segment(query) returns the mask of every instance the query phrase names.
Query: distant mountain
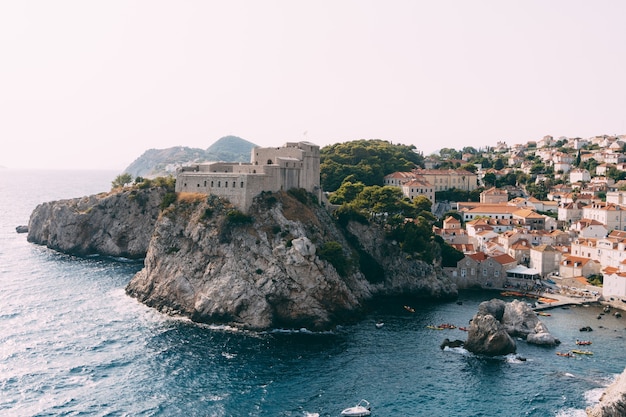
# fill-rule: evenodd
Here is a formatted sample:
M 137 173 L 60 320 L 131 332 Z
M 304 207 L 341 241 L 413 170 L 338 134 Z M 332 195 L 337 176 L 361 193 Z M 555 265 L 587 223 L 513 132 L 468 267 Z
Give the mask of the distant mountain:
M 209 147 L 206 151 L 206 156 L 207 160 L 212 161 L 237 162 L 250 162 L 251 154 L 251 150 L 258 145 L 256 145 L 237 136 L 226 136 L 221 138 Z
M 150 149 L 145 152 L 123 171 L 135 177 L 155 178 L 154 177 L 174 174 L 177 168 L 181 166 L 190 164 L 214 161 L 235 162 L 250 162 L 251 150 L 257 145 L 236 136 L 226 136 L 221 138 L 205 150 L 198 148 L 193 148 L 181 146 L 163 149 Z

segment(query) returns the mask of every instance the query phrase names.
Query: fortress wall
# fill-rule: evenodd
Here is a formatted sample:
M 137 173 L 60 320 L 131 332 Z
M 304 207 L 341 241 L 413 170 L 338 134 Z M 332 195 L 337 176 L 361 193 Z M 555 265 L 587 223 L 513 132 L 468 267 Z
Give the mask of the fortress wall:
M 319 159 L 319 147 L 313 144 L 300 142 L 288 144 L 281 148 L 256 148 L 252 150 L 252 163 L 248 164 L 219 162 L 206 164 L 200 164 L 184 167 L 178 170 L 176 185 L 176 192 L 196 192 L 217 195 L 228 199 L 236 206 L 243 210 L 247 210 L 255 197 L 264 191 L 286 191 L 292 188 L 303 188 L 321 198 Z

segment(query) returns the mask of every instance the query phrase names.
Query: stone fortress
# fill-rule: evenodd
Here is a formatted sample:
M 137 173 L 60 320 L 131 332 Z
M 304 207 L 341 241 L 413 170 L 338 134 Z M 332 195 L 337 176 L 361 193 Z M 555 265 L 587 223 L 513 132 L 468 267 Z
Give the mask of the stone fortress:
M 321 198 L 320 175 L 320 147 L 310 142 L 289 142 L 281 147 L 275 148 L 264 148 L 258 147 L 251 150 L 251 163 L 236 163 L 216 162 L 199 164 L 182 167 L 177 170 L 176 187 L 176 192 L 189 192 L 211 194 L 226 198 L 240 210 L 246 212 L 257 195 L 264 191 L 278 192 L 282 190 L 286 191 L 293 188 L 302 188 Z

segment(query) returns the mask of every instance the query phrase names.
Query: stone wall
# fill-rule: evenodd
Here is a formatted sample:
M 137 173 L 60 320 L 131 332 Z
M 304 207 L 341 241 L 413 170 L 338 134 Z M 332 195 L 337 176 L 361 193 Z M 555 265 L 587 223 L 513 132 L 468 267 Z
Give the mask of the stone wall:
M 321 198 L 320 179 L 320 155 L 318 146 L 305 142 L 298 143 L 289 143 L 279 148 L 256 148 L 252 150 L 251 163 L 247 164 L 222 162 L 206 164 L 199 164 L 182 168 L 177 172 L 176 192 L 196 192 L 215 195 L 229 199 L 236 207 L 243 211 L 247 211 L 252 203 L 253 198 L 265 190 L 274 192 L 294 188 L 303 188 Z

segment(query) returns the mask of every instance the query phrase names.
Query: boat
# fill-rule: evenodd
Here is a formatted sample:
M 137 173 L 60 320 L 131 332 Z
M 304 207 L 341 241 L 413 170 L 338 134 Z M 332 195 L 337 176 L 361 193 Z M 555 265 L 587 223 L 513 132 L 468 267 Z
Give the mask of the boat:
M 448 323 L 442 323 L 444 324 L 440 324 L 438 327 L 445 329 L 456 329 L 456 326 L 452 324 Z
M 371 409 L 370 404 L 367 400 L 363 399 L 353 407 L 346 408 L 341 412 L 341 416 L 358 417 L 371 416 Z
M 576 340 L 576 345 L 591 345 L 592 343 L 591 341 L 587 340 Z
M 572 350 L 572 354 L 573 353 L 581 355 L 593 355 L 593 352 L 589 351 L 582 350 L 576 349 Z
M 406 310 L 409 312 L 414 313 L 415 311 L 415 309 L 407 305 L 405 305 L 404 308 Z
M 574 357 L 574 355 L 570 352 L 557 352 L 555 353 L 559 356 L 566 357 Z
M 429 329 L 436 330 L 444 330 L 445 328 L 437 326 L 431 325 L 430 325 L 425 326 Z
M 384 324 L 383 322 L 378 322 L 375 324 L 376 328 L 380 329 L 381 328 L 385 325 Z
M 459 330 L 463 331 L 467 331 L 470 330 L 466 327 L 458 327 Z
M 542 312 L 541 311 L 537 313 L 537 315 L 542 316 L 551 316 L 551 314 L 550 313 Z

